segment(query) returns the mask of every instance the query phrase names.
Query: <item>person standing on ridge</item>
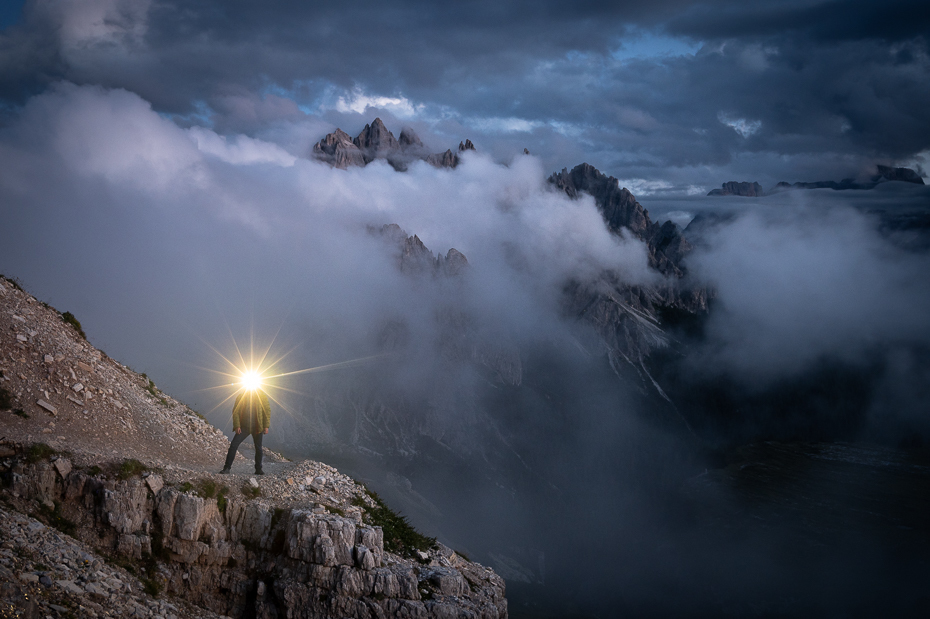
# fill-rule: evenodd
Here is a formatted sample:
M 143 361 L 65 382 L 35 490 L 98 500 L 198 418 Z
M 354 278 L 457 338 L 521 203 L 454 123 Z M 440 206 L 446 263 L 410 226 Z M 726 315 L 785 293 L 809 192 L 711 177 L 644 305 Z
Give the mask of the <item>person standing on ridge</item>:
M 244 389 L 236 399 L 233 409 L 233 426 L 236 434 L 232 437 L 224 466 L 220 473 L 225 474 L 229 473 L 239 446 L 245 439 L 248 434 L 252 435 L 255 448 L 255 475 L 263 475 L 262 464 L 262 435 L 269 433 L 270 421 L 270 403 L 267 394 L 259 387 Z

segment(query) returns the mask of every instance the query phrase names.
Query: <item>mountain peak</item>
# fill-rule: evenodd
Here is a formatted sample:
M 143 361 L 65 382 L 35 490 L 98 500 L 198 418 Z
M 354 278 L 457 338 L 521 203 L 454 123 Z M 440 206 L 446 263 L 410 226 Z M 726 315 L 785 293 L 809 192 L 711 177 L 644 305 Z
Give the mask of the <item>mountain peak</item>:
M 436 167 L 455 168 L 460 162 L 459 156 L 450 149 L 443 153 L 429 154 L 419 136 L 409 127 L 403 128 L 398 140 L 379 118 L 375 118 L 370 124 L 366 124 L 357 137 L 353 138 L 339 128 L 323 137 L 312 149 L 312 157 L 342 169 L 352 166 L 362 167 L 377 159 L 384 159 L 398 171 L 406 170 L 408 163 L 417 160 L 422 160 Z M 477 150 L 469 138 L 458 145 L 458 152 Z
M 409 127 L 404 127 L 401 131 L 398 140 L 402 148 L 403 147 L 408 147 L 412 146 L 419 147 L 424 147 L 423 143 L 413 129 Z

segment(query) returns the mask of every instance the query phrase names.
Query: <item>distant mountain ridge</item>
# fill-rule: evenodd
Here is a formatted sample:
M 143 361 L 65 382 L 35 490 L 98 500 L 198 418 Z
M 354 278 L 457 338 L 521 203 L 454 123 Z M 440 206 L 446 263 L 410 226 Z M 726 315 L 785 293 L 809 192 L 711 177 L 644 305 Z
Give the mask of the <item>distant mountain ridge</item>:
M 316 159 L 330 164 L 337 168 L 346 169 L 350 166 L 362 167 L 377 159 L 385 160 L 398 171 L 404 171 L 412 161 L 422 160 L 436 167 L 447 168 L 455 168 L 460 161 L 459 154 L 467 150 L 476 150 L 470 139 L 460 142 L 456 153 L 449 149 L 441 153 L 430 153 L 415 132 L 409 127 L 404 127 L 397 139 L 378 117 L 373 122 L 365 125 L 364 129 L 354 138 L 338 128 L 333 132 L 328 134 L 313 147 L 312 156 Z
M 903 182 L 921 185 L 925 184 L 922 177 L 916 171 L 909 168 L 876 165 L 876 173 L 865 180 L 857 180 L 853 178 L 847 178 L 840 181 L 822 181 L 789 183 L 785 181 L 780 181 L 770 190 L 764 191 L 758 182 L 744 182 L 730 181 L 723 183 L 721 188 L 712 190 L 706 195 L 711 196 L 727 196 L 760 197 L 794 189 L 814 189 L 827 188 L 835 190 L 870 190 L 880 184 L 888 182 Z

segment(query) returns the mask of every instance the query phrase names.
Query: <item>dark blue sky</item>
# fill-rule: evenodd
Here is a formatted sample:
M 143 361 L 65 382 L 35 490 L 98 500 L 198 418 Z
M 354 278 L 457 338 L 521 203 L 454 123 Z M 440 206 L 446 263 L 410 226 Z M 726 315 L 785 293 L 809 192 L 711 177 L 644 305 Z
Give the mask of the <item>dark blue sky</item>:
M 1 30 L 20 21 L 22 14 L 22 8 L 24 4 L 24 0 L 9 0 L 0 5 L 0 30 Z

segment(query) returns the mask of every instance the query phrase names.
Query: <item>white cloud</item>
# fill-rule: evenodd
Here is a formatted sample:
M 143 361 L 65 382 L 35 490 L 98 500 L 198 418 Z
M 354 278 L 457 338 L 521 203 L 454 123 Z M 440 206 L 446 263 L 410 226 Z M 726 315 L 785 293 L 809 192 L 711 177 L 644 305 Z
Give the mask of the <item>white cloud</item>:
M 758 132 L 762 127 L 762 120 L 749 120 L 744 118 L 740 118 L 732 116 L 723 112 L 718 112 L 718 118 L 719 122 L 730 127 L 744 138 L 746 138 Z
M 390 97 L 366 94 L 361 88 L 356 87 L 351 92 L 338 97 L 332 108 L 341 113 L 349 113 L 366 114 L 370 108 L 387 110 L 396 116 L 405 118 L 411 117 L 423 109 L 424 105 L 416 105 L 404 97 Z
M 296 158 L 278 145 L 241 135 L 228 137 L 219 135 L 211 130 L 200 127 L 193 127 L 187 130 L 200 151 L 215 156 L 225 162 L 238 165 L 268 163 L 284 167 L 289 167 L 294 165 Z
M 635 196 L 646 196 L 667 191 L 675 187 L 669 182 L 661 180 L 653 180 L 637 178 L 635 179 L 620 179 L 620 185 L 629 189 Z
M 463 124 L 485 133 L 527 133 L 546 124 L 539 121 L 533 121 L 515 117 L 473 117 L 463 119 Z

